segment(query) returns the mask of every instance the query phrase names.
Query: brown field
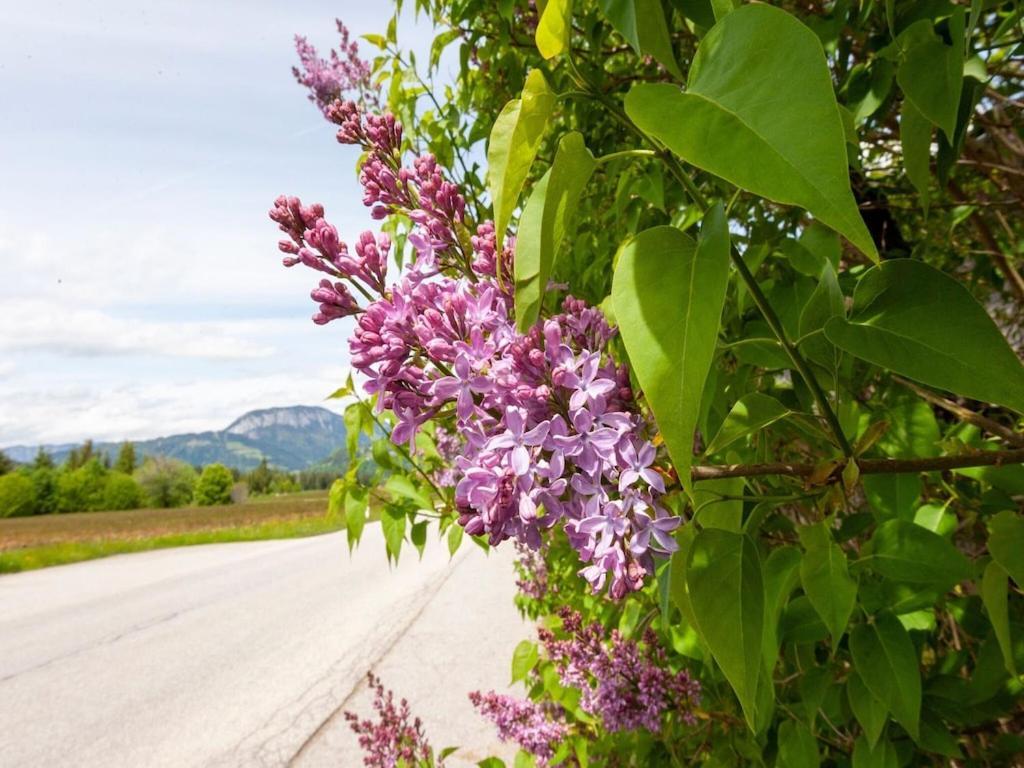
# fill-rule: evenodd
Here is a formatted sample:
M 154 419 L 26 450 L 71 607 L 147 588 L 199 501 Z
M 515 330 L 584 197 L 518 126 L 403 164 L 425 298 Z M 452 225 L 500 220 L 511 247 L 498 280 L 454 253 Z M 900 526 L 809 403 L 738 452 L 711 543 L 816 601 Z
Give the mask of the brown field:
M 171 509 L 143 509 L 128 511 L 71 513 L 0 519 L 0 551 L 82 542 L 116 541 L 123 542 L 233 529 L 247 529 L 274 523 L 292 523 L 311 518 L 324 518 L 327 507 L 327 491 L 316 491 L 247 501 L 239 504 L 205 507 L 187 507 Z

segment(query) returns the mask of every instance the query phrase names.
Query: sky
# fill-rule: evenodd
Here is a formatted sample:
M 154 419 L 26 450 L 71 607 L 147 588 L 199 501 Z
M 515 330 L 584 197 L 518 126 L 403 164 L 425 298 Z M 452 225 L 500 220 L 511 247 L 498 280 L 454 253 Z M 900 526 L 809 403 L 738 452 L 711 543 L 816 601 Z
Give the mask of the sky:
M 315 308 L 308 295 L 317 277 L 307 269 L 281 267 L 276 226 L 266 216 L 274 198 L 282 192 L 322 203 L 345 240 L 372 226 L 353 172 L 358 150 L 335 143 L 333 131 L 292 78 L 293 33 L 305 34 L 323 52 L 335 44 L 334 17 L 343 19 L 355 35 L 384 31 L 391 10 L 388 2 L 230 0 L 72 0 L 68 2 L 7 4 L 0 34 L 0 264 L 0 445 L 132 439 L 224 427 L 250 408 L 321 403 L 348 375 L 347 328 L 341 322 L 319 328 L 309 320 Z M 431 38 L 429 26 L 408 16 L 399 27 L 399 44 L 422 51 Z

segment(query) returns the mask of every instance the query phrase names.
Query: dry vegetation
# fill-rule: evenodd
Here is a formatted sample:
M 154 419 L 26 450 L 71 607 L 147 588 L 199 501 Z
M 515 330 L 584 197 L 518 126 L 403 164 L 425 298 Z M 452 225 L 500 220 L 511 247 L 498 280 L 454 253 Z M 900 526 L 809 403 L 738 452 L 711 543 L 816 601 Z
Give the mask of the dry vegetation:
M 207 543 L 293 537 L 327 532 L 341 528 L 342 521 L 327 517 L 327 492 L 318 491 L 261 499 L 233 505 L 163 509 L 144 509 L 120 512 L 89 512 L 4 519 L 0 520 L 0 573 L 24 570 L 117 554 L 165 547 Z

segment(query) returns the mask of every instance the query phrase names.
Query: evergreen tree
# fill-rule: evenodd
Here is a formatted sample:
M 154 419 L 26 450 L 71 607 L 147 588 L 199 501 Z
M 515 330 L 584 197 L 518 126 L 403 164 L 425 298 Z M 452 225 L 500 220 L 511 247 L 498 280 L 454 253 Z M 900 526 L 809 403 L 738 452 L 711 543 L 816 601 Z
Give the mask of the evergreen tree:
M 125 441 L 121 446 L 114 466 L 114 470 L 127 474 L 131 474 L 135 471 L 137 462 L 135 446 L 131 441 Z
M 33 469 L 55 469 L 55 463 L 52 457 L 44 448 L 40 446 L 33 463 Z
M 13 471 L 16 465 L 14 461 L 1 451 L 0 452 L 0 475 L 4 475 Z

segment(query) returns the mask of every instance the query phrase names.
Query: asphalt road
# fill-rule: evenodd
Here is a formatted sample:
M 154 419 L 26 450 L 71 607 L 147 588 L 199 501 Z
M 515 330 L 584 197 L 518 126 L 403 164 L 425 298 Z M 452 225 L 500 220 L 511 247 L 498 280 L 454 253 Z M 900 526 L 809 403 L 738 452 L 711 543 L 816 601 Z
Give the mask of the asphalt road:
M 530 634 L 512 607 L 513 581 L 510 551 L 486 555 L 470 543 L 451 562 L 442 544 L 430 544 L 421 561 L 411 549 L 395 569 L 386 564 L 379 526 L 368 526 L 363 544 L 350 558 L 341 534 L 294 540 L 203 546 L 143 553 L 0 577 L 0 766 L 204 766 L 361 765 L 358 749 L 339 712 L 347 708 L 370 713 L 364 675 L 372 668 L 401 695 L 428 708 L 422 714 L 436 746 L 464 744 L 465 759 L 498 751 L 506 754 L 464 699 L 469 688 L 504 688 L 514 644 Z

